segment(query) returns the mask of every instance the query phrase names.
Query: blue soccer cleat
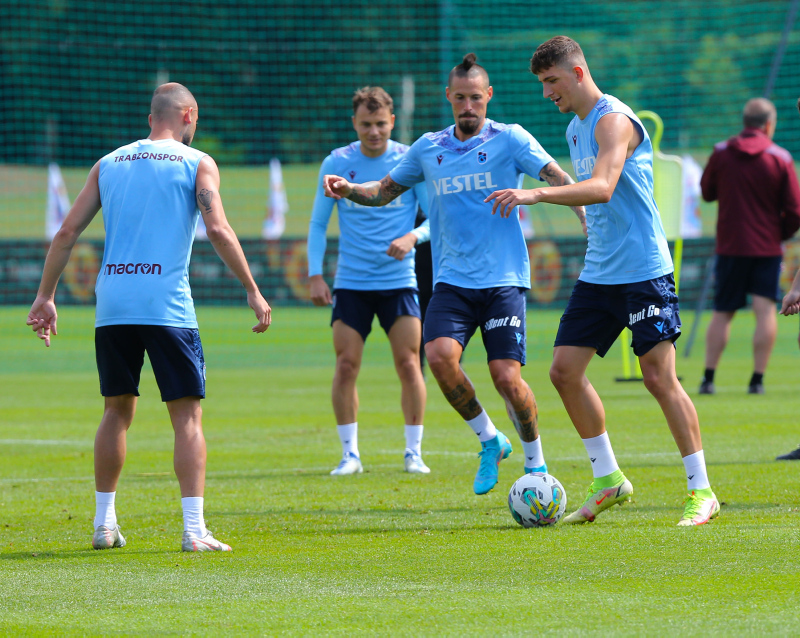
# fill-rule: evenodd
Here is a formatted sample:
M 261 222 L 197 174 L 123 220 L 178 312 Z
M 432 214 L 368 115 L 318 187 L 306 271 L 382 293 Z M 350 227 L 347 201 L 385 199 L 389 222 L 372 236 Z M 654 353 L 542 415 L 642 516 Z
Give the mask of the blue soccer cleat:
M 498 430 L 496 437 L 482 443 L 482 450 L 479 454 L 481 459 L 478 471 L 474 481 L 474 493 L 480 495 L 485 494 L 492 490 L 498 481 L 498 468 L 501 461 L 509 456 L 512 452 L 512 447 L 507 437 Z

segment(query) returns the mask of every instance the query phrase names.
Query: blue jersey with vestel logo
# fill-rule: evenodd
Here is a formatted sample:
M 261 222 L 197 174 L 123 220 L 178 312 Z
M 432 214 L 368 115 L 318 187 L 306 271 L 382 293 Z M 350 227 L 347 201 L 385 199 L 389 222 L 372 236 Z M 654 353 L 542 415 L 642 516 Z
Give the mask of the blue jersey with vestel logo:
M 120 148 L 100 160 L 99 185 L 105 231 L 105 250 L 95 289 L 97 298 L 96 327 L 126 324 L 157 325 L 185 328 L 197 328 L 197 323 L 188 277 L 188 268 L 198 217 L 195 192 L 195 183 L 198 164 L 206 154 L 173 140 L 154 140 L 144 139 Z
M 347 199 L 335 200 L 324 195 L 323 178 L 326 174 L 341 175 L 350 182 L 359 183 L 381 180 L 400 161 L 409 147 L 389 139 L 387 150 L 377 158 L 368 157 L 362 153 L 360 140 L 335 150 L 322 162 L 309 229 L 308 244 L 309 276 L 322 274 L 324 253 L 326 248 L 326 231 L 334 205 L 338 208 L 339 234 L 339 253 L 334 288 L 361 290 L 388 290 L 402 288 L 413 288 L 417 286 L 414 264 L 415 250 L 411 250 L 401 262 L 385 254 L 392 241 L 413 230 L 418 206 L 427 211 L 427 198 L 424 184 L 403 194 L 385 206 L 370 207 L 357 204 Z M 427 226 L 417 230 L 419 241 L 427 240 Z
M 537 179 L 542 168 L 554 160 L 529 133 L 516 124 L 506 125 L 487 119 L 480 133 L 463 143 L 454 136 L 454 125 L 440 132 L 425 134 L 415 142 L 398 166 L 389 175 L 398 184 L 408 186 L 424 181 L 428 188 L 434 280 L 465 288 L 480 289 L 504 286 L 530 287 L 530 268 L 528 252 L 516 208 L 509 218 L 504 219 L 498 214 L 492 215 L 492 203 L 484 203 L 484 199 L 495 190 L 520 187 L 525 173 Z
M 643 139 L 630 158 L 625 161 L 621 176 L 609 203 L 586 206 L 588 242 L 584 268 L 579 277 L 584 282 L 599 284 L 614 284 L 631 283 L 653 279 L 671 273 L 673 266 L 664 230 L 653 194 L 653 149 L 648 133 L 638 118 L 628 106 L 612 96 L 604 95 L 583 121 L 576 115 L 567 128 L 567 138 L 572 162 L 578 182 L 591 178 L 599 147 L 594 134 L 597 123 L 607 113 L 621 113 L 630 118 L 641 134 Z

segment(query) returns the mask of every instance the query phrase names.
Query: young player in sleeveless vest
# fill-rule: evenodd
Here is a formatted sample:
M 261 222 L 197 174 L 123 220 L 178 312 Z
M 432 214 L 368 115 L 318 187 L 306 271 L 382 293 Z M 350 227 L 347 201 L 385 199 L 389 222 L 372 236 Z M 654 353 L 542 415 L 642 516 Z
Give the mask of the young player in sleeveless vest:
M 590 522 L 609 506 L 630 500 L 633 488 L 617 464 L 606 430 L 603 404 L 585 374 L 593 355 L 604 355 L 625 327 L 632 329 L 634 353 L 639 357 L 645 386 L 658 401 L 683 458 L 689 489 L 680 526 L 700 525 L 717 516 L 720 506 L 708 480 L 696 409 L 675 374 L 675 341 L 680 335 L 680 322 L 669 251 L 653 195 L 652 146 L 643 124 L 623 102 L 601 92 L 592 79 L 582 51 L 575 41 L 561 35 L 542 44 L 533 55 L 530 68 L 542 84 L 544 97 L 551 100 L 562 113 L 575 113 L 566 135 L 578 184 L 529 190 L 501 189 L 490 195 L 494 210 L 505 216 L 514 206 L 541 202 L 586 206 L 588 241 L 586 263 L 559 324 L 550 376 L 585 446 L 592 465 L 594 478 L 583 505 L 564 519 L 565 524 Z

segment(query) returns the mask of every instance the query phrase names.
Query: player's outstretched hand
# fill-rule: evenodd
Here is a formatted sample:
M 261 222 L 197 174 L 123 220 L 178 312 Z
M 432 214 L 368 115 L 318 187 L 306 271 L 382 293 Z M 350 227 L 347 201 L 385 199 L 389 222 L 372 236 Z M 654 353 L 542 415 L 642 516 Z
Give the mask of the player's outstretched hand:
M 505 189 L 492 192 L 483 202 L 487 203 L 494 200 L 492 211 L 493 216 L 499 208 L 501 218 L 508 218 L 516 206 L 521 205 L 532 205 L 538 202 L 535 189 L 531 190 L 515 189 Z
M 412 232 L 410 232 L 392 241 L 386 252 L 386 254 L 400 261 L 402 261 L 408 253 L 416 244 L 418 240 L 417 236 Z
M 36 332 L 38 337 L 45 342 L 46 347 L 50 346 L 51 333 L 57 335 L 57 314 L 56 307 L 53 301 L 45 297 L 37 296 L 29 312 L 26 324 L 31 327 L 32 331 Z
M 336 175 L 325 175 L 323 179 L 323 184 L 325 195 L 338 200 L 349 195 L 352 191 L 352 185 L 343 178 Z
M 310 277 L 310 296 L 312 303 L 316 306 L 326 306 L 332 304 L 332 298 L 329 286 L 327 284 L 321 275 L 315 275 Z
M 271 324 L 271 308 L 259 291 L 255 291 L 247 294 L 248 304 L 254 312 L 258 321 L 257 325 L 252 327 L 252 331 L 256 333 L 264 333 Z
M 792 315 L 800 313 L 800 292 L 793 289 L 788 292 L 783 299 L 780 314 L 785 315 Z

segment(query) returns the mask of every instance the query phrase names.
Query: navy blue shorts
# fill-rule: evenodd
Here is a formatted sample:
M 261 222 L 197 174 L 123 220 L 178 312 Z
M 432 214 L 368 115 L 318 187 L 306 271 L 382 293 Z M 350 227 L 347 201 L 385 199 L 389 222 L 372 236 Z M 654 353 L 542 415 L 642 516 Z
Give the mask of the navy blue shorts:
M 426 314 L 423 331 L 423 339 L 425 343 L 440 337 L 447 337 L 457 340 L 464 350 L 476 329 L 480 327 L 488 361 L 500 359 L 512 359 L 526 365 L 526 301 L 524 288 L 510 286 L 484 289 L 468 289 L 441 282 L 436 284 Z
M 746 306 L 748 293 L 777 301 L 782 298 L 779 282 L 782 257 L 744 257 L 719 255 L 716 257 L 715 272 L 716 286 L 714 302 L 714 310 L 721 312 L 733 312 Z
M 163 401 L 170 401 L 191 396 L 205 397 L 205 367 L 203 351 L 198 329 L 147 325 L 112 325 L 95 328 L 96 359 L 100 380 L 101 395 L 108 397 L 129 394 L 139 396 L 138 388 L 145 350 L 148 354 Z
M 561 318 L 554 346 L 594 347 L 601 358 L 605 355 L 624 328 L 629 327 L 633 333 L 632 346 L 636 356 L 643 356 L 659 343 L 666 340 L 674 341 L 680 336 L 681 326 L 679 314 L 678 298 L 675 292 L 674 279 L 672 274 L 650 280 L 634 283 L 611 285 L 593 284 L 577 280 L 566 308 Z
M 331 325 L 338 319 L 358 332 L 365 341 L 370 333 L 374 316 L 377 315 L 382 328 L 388 334 L 397 317 L 407 315 L 421 319 L 421 314 L 417 290 L 412 288 L 368 291 L 345 289 L 335 289 L 332 300 L 332 312 Z

